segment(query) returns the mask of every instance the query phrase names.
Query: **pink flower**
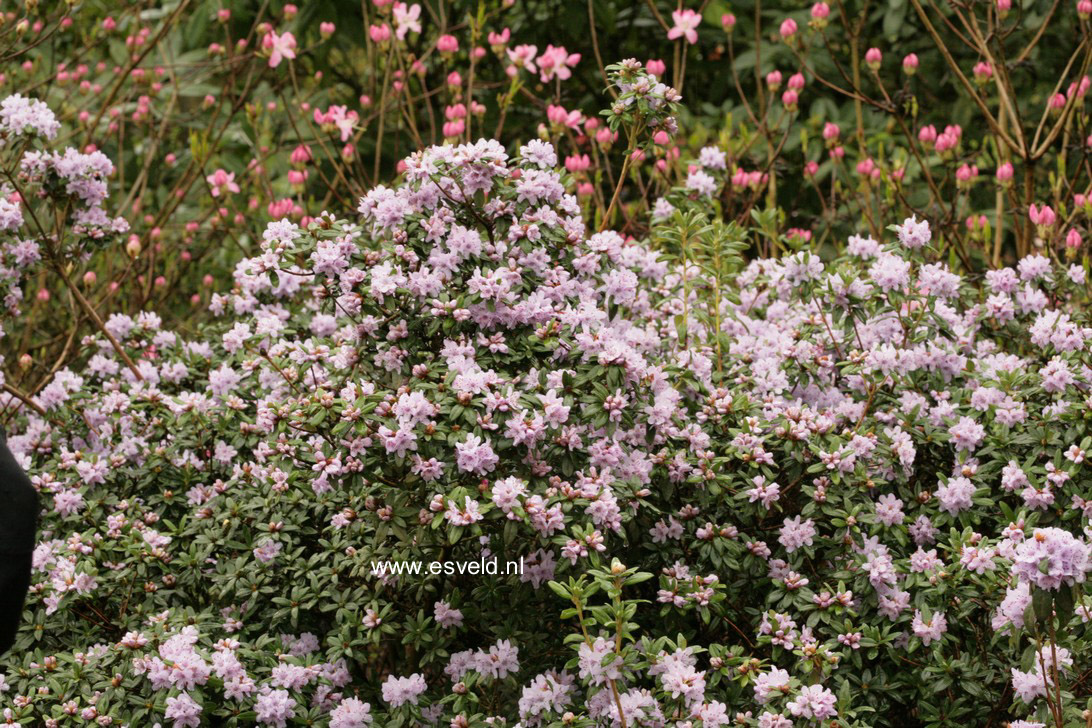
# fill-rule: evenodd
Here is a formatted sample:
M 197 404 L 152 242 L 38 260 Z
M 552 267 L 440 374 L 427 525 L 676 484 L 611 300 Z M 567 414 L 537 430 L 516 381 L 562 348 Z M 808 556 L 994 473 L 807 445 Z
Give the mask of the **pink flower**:
M 534 74 L 537 70 L 534 60 L 537 54 L 537 46 L 533 45 L 523 44 L 507 50 L 507 54 L 509 59 L 515 67 L 524 69 Z
M 227 172 L 221 168 L 216 170 L 213 174 L 207 176 L 206 179 L 211 188 L 211 196 L 216 197 L 221 195 L 222 191 L 226 190 L 231 193 L 240 193 L 240 187 L 234 182 L 235 174 Z
M 563 81 L 571 78 L 571 70 L 581 59 L 581 54 L 569 54 L 565 48 L 548 45 L 539 57 L 537 62 L 540 73 L 540 78 L 543 83 L 549 82 L 554 76 Z
M 780 34 L 783 39 L 787 41 L 793 37 L 796 33 L 798 28 L 795 20 L 789 18 L 784 20 L 780 26 Z
M 583 114 L 577 110 L 567 111 L 559 105 L 548 105 L 547 110 L 547 117 L 550 122 L 557 125 L 567 127 L 575 131 L 579 131 L 579 127 L 583 122 Z
M 797 698 L 787 705 L 789 711 L 793 716 L 823 720 L 837 715 L 836 705 L 837 699 L 833 693 L 820 685 L 816 684 L 802 688 Z
M 271 31 L 264 36 L 262 43 L 262 48 L 270 53 L 269 64 L 270 68 L 277 68 L 283 59 L 295 59 L 296 55 L 295 50 L 297 46 L 296 41 L 292 33 L 289 32 L 279 35 Z
M 668 31 L 668 39 L 675 40 L 684 37 L 689 44 L 695 44 L 698 38 L 697 29 L 701 21 L 701 16 L 696 12 L 690 9 L 678 10 L 672 12 L 672 18 L 674 22 L 674 26 Z
M 919 60 L 916 54 L 910 53 L 903 58 L 902 65 L 904 72 L 908 75 L 913 75 L 917 70 L 919 66 Z
M 391 674 L 382 685 L 382 696 L 384 701 L 396 708 L 408 702 L 417 705 L 419 697 L 428 687 L 422 674 L 414 674 L 409 677 L 397 677 Z
M 405 39 L 406 35 L 410 32 L 421 33 L 421 26 L 419 20 L 421 12 L 421 8 L 419 4 L 415 4 L 407 8 L 405 2 L 396 2 L 393 7 L 393 15 L 397 38 L 401 41 Z
M 947 626 L 946 615 L 941 612 L 932 613 L 927 621 L 920 610 L 916 610 L 911 625 L 915 636 L 919 637 L 924 645 L 928 646 L 931 642 L 940 640 L 942 636 L 947 630 Z

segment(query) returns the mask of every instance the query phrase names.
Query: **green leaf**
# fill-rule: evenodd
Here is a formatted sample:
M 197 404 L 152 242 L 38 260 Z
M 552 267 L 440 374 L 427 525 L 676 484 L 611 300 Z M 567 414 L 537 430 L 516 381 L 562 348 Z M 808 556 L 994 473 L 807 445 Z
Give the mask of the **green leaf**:
M 1034 588 L 1032 599 L 1032 605 L 1038 621 L 1042 622 L 1046 622 L 1052 617 L 1052 595 L 1049 591 L 1037 588 Z

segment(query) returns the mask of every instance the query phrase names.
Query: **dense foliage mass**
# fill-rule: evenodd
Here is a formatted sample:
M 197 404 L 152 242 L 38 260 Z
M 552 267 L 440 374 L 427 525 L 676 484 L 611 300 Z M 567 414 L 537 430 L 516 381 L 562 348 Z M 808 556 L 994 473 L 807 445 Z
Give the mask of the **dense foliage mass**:
M 315 8 L 140 7 L 110 16 L 92 6 L 29 5 L 3 15 L 0 37 L 20 64 L 0 105 L 0 292 L 4 303 L 0 411 L 10 447 L 42 496 L 43 510 L 23 631 L 0 663 L 0 725 L 362 726 L 1003 726 L 1033 728 L 1092 725 L 1092 600 L 1083 589 L 1092 565 L 1092 373 L 1084 219 L 1089 204 L 1085 133 L 1090 2 L 1083 0 L 1038 130 L 1024 113 L 1044 99 L 1014 92 L 1031 54 L 1049 62 L 1068 33 L 1030 5 L 923 7 L 910 0 L 935 47 L 906 55 L 902 90 L 888 89 L 880 49 L 862 50 L 881 19 L 866 5 L 781 12 L 762 36 L 768 13 L 755 4 L 745 60 L 734 13 L 646 5 L 648 25 L 674 53 L 672 61 L 623 59 L 626 35 L 594 37 L 591 53 L 531 42 L 540 7 L 365 2 L 356 42 Z M 942 69 L 982 117 L 984 130 L 920 123 L 913 76 L 919 66 Z M 720 91 L 693 87 L 725 51 L 745 122 L 719 116 Z M 601 114 L 561 106 L 564 93 L 602 72 Z M 985 55 L 967 80 L 956 41 Z M 592 1 L 588 20 L 624 11 Z M 764 65 L 792 61 L 789 79 Z M 796 116 L 813 92 L 812 118 Z M 84 95 L 49 104 L 74 86 Z

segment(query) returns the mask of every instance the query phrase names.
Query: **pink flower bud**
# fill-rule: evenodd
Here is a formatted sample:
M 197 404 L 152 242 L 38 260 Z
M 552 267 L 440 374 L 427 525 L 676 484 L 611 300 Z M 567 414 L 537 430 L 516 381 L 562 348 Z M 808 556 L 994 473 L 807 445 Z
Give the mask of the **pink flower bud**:
M 879 70 L 882 62 L 882 53 L 878 48 L 872 47 L 867 50 L 865 56 L 866 65 L 875 72 Z
M 391 36 L 391 31 L 389 26 L 385 23 L 380 25 L 371 25 L 369 28 L 369 36 L 374 43 L 383 43 L 389 40 Z
M 1011 8 L 1012 3 L 1011 0 L 996 0 L 998 14 L 1001 19 L 1004 19 L 1007 15 Z
M 916 54 L 910 53 L 903 58 L 902 65 L 903 71 L 908 75 L 914 75 L 919 67 L 919 60 Z
M 231 16 L 231 11 L 228 9 L 220 9 L 217 13 L 217 18 L 220 23 L 226 23 L 230 20 Z
M 784 20 L 780 26 L 780 34 L 783 39 L 787 41 L 791 39 L 796 33 L 798 28 L 796 22 L 791 18 Z
M 1081 234 L 1075 229 L 1071 228 L 1066 235 L 1065 244 L 1067 248 L 1075 250 L 1081 247 Z
M 1077 13 L 1081 20 L 1088 20 L 1091 15 L 1092 17 L 1092 0 L 1078 0 L 1077 5 Z
M 733 13 L 726 13 L 721 16 L 721 20 L 722 28 L 727 32 L 731 32 L 736 23 L 736 19 Z
M 979 85 L 985 85 L 991 78 L 993 74 L 992 67 L 987 62 L 978 62 L 973 68 L 973 72 L 975 80 Z
M 1079 82 L 1073 83 L 1068 87 L 1066 94 L 1067 98 L 1083 98 L 1086 94 L 1092 84 L 1092 80 L 1087 76 L 1083 76 Z
M 329 38 L 334 34 L 336 27 L 333 22 L 322 22 L 319 27 L 320 29 L 320 35 L 324 38 Z
M 1039 226 L 1046 228 L 1052 227 L 1056 221 L 1056 216 L 1051 207 L 1047 205 L 1043 205 L 1041 209 L 1034 204 L 1029 205 L 1029 211 L 1028 215 L 1031 222 Z
M 877 169 L 874 161 L 870 158 L 867 158 L 857 163 L 856 168 L 857 173 L 863 177 L 871 177 L 873 172 Z
M 796 73 L 789 77 L 788 84 L 789 88 L 798 92 L 803 90 L 806 82 L 802 73 Z
M 938 137 L 936 129 L 933 125 L 928 125 L 919 130 L 918 137 L 919 141 L 923 144 L 927 146 L 934 144 Z
M 437 50 L 443 53 L 455 53 L 458 49 L 458 41 L 453 35 L 446 34 L 439 37 L 436 44 Z
M 822 133 L 823 139 L 827 141 L 833 141 L 838 139 L 840 135 L 840 129 L 838 125 L 830 122 L 827 122 L 824 126 Z
M 565 166 L 568 171 L 572 173 L 587 171 L 591 166 L 590 158 L 585 154 L 580 156 L 574 155 L 568 156 L 565 160 Z
M 804 173 L 805 177 L 813 177 L 818 171 L 819 166 L 817 162 L 813 160 L 806 163 L 804 169 Z
M 295 188 L 302 188 L 307 178 L 307 170 L 300 170 L 292 169 L 287 172 L 287 177 L 289 184 Z
M 988 224 L 988 220 L 985 215 L 980 215 L 976 217 L 975 215 L 971 215 L 966 218 L 965 224 L 968 230 L 972 232 L 979 232 L 985 229 Z
M 293 165 L 304 165 L 312 160 L 312 155 L 309 149 L 306 145 L 299 145 L 291 151 L 290 160 Z
M 774 70 L 767 74 L 766 81 L 768 87 L 770 91 L 777 91 L 780 87 L 782 80 L 782 75 L 780 71 Z
M 799 96 L 795 90 L 789 89 L 782 94 L 782 102 L 788 111 L 795 111 Z
M 500 53 L 508 43 L 511 36 L 510 28 L 505 28 L 499 33 L 490 31 L 487 38 L 489 44 L 495 53 Z
M 653 135 L 653 139 L 654 143 L 660 146 L 665 146 L 670 142 L 670 138 L 666 131 L 660 130 Z
M 653 75 L 659 78 L 663 76 L 666 71 L 666 64 L 661 60 L 655 59 L 651 59 L 645 62 L 645 67 L 648 73 Z
M 969 188 L 978 176 L 979 171 L 976 165 L 962 164 L 957 170 L 956 175 L 957 185 L 964 189 Z

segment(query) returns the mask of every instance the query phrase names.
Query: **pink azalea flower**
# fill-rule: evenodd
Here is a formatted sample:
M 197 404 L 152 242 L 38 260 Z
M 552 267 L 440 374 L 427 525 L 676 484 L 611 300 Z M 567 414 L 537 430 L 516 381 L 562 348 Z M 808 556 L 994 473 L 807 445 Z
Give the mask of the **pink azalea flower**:
M 672 12 L 672 18 L 674 22 L 674 26 L 668 31 L 668 39 L 675 40 L 684 37 L 689 44 L 695 44 L 698 38 L 696 29 L 700 25 L 701 17 L 697 12 L 689 9 L 677 10 Z
M 262 48 L 270 52 L 269 67 L 276 68 L 285 59 L 296 59 L 296 40 L 292 33 L 288 32 L 278 35 L 272 32 L 268 32 L 264 37 L 262 43 Z

